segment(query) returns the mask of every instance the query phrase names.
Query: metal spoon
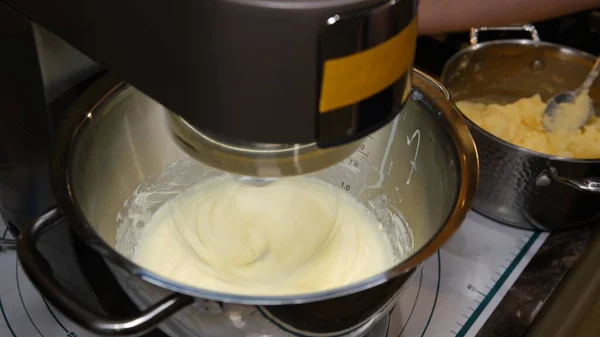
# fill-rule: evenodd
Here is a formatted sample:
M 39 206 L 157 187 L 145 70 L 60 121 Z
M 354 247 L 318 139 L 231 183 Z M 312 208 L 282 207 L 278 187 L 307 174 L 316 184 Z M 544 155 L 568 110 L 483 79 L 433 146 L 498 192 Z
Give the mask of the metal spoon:
M 568 91 L 562 92 L 550 99 L 547 104 L 544 114 L 546 116 L 551 120 L 554 118 L 558 105 L 562 103 L 573 103 L 578 95 L 582 92 L 588 91 L 600 73 L 600 58 L 599 56 L 583 84 L 580 87 L 573 91 Z M 594 108 L 590 104 L 589 111 L 578 124 L 578 128 L 584 126 L 594 113 Z M 547 131 L 551 131 L 551 123 L 544 123 L 544 126 Z

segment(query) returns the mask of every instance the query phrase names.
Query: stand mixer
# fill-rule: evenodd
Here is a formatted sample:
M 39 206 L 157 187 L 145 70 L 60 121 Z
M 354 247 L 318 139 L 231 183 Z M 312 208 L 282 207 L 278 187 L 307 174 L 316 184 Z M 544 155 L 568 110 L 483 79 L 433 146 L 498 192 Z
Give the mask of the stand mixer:
M 141 8 L 133 1 L 108 0 L 100 1 L 62 0 L 58 1 L 2 0 L 31 20 L 54 32 L 70 44 L 166 107 L 171 113 L 168 119 L 175 138 L 191 156 L 214 167 L 243 176 L 271 178 L 310 173 L 330 166 L 346 158 L 357 149 L 359 140 L 388 123 L 399 111 L 408 97 L 417 33 L 415 20 L 417 0 L 302 0 L 211 0 L 207 1 L 173 0 L 167 6 L 160 2 L 145 2 Z

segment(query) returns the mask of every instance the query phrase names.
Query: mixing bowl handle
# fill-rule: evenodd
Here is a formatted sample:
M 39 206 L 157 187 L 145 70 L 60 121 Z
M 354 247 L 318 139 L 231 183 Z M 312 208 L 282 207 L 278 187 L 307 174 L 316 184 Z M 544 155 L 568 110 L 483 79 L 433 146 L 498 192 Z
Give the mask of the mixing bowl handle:
M 510 31 L 525 32 L 529 33 L 531 40 L 536 41 L 540 41 L 539 33 L 533 25 L 529 24 L 515 26 L 493 27 L 487 27 L 471 28 L 470 33 L 470 39 L 469 41 L 471 45 L 479 44 L 479 32 L 496 31 Z
M 49 265 L 37 249 L 36 245 L 43 232 L 52 227 L 64 218 L 60 210 L 55 208 L 44 214 L 23 229 L 19 238 L 17 248 L 18 254 L 22 267 L 33 283 L 42 293 L 47 296 L 51 303 L 73 320 L 77 324 L 98 334 L 109 336 L 136 336 L 146 333 L 154 328 L 164 320 L 194 302 L 193 297 L 176 293 L 167 297 L 136 315 L 136 316 L 123 319 L 111 319 L 95 313 L 91 311 L 82 304 L 54 278 Z
M 600 194 L 600 177 L 591 177 L 580 179 L 572 179 L 559 176 L 557 171 L 555 167 L 550 167 L 548 171 L 548 175 L 546 177 L 546 173 L 542 173 L 537 180 L 537 184 L 540 186 L 548 185 L 551 179 L 575 188 L 582 191 Z

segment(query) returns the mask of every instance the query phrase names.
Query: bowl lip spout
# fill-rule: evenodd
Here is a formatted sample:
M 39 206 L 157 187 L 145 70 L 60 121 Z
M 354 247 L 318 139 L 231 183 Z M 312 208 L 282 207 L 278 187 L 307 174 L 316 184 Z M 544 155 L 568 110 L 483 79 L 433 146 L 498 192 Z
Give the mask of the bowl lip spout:
M 66 216 L 73 231 L 88 245 L 112 264 L 150 283 L 172 291 L 204 299 L 242 304 L 263 305 L 298 304 L 319 301 L 344 296 L 374 287 L 414 269 L 439 249 L 461 225 L 470 208 L 478 181 L 478 157 L 474 142 L 467 125 L 458 111 L 450 101 L 450 95 L 442 85 L 420 71 L 413 69 L 412 84 L 430 99 L 442 116 L 448 133 L 455 145 L 457 171 L 460 176 L 460 184 L 455 197 L 455 204 L 445 223 L 425 245 L 403 261 L 388 270 L 356 283 L 335 289 L 314 293 L 283 296 L 266 296 L 240 295 L 216 292 L 177 283 L 141 267 L 120 254 L 106 243 L 96 232 L 85 217 L 74 194 L 71 176 L 72 156 L 78 135 L 85 129 L 95 112 L 110 102 L 111 98 L 128 89 L 129 85 L 109 73 L 92 85 L 79 99 L 65 117 L 57 134 L 50 160 L 50 174 L 52 187 L 60 207 Z

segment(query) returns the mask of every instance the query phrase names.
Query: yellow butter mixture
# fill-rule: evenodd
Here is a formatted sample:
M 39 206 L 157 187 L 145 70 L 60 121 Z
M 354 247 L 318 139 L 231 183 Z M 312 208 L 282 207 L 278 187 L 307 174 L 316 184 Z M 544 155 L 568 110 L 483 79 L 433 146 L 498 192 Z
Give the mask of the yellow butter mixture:
M 494 135 L 513 144 L 535 151 L 550 155 L 565 157 L 585 159 L 600 158 L 600 119 L 594 116 L 581 129 L 573 128 L 573 122 L 576 118 L 580 118 L 580 108 L 589 102 L 589 96 L 579 96 L 573 104 L 561 104 L 557 112 L 558 114 L 554 122 L 555 126 L 551 133 L 544 128 L 544 118 L 543 113 L 547 105 L 538 94 L 528 98 L 523 98 L 513 103 L 504 105 L 479 103 L 467 101 L 460 101 L 456 103 L 457 107 L 474 123 Z
M 368 213 L 364 207 L 342 190 L 312 178 L 299 177 L 279 180 L 264 187 L 255 187 L 239 183 L 229 178 L 218 178 L 199 183 L 166 203 L 153 214 L 135 251 L 134 261 L 142 266 L 170 279 L 192 286 L 233 294 L 260 295 L 291 295 L 322 291 L 344 286 L 377 274 L 393 266 L 395 258 L 391 244 L 378 221 Z

